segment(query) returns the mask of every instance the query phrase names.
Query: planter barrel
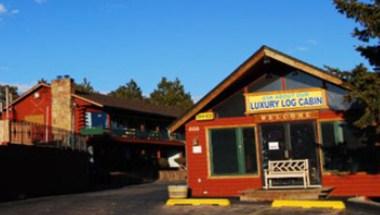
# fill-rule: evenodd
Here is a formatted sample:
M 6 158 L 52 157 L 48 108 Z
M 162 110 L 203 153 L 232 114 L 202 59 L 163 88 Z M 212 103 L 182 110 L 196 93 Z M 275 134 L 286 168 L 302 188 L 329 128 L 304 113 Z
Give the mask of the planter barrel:
M 187 198 L 188 194 L 188 186 L 186 185 L 170 185 L 169 184 L 168 189 L 169 198 L 173 198 L 178 199 L 183 198 Z

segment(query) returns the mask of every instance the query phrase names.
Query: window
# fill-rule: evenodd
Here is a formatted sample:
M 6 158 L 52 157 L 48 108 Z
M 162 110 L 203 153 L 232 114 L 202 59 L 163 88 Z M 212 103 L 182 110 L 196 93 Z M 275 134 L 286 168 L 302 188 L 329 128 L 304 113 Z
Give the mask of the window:
M 215 112 L 219 118 L 245 116 L 245 100 L 244 95 L 242 90 L 234 95 L 228 98 L 219 105 L 220 106 L 215 107 Z
M 335 121 L 321 122 L 322 141 L 322 145 L 324 161 L 324 170 L 343 171 L 368 171 L 372 169 L 371 165 L 376 163 L 376 158 L 378 155 L 378 150 L 369 148 L 372 147 L 365 144 L 365 140 L 364 132 L 358 129 L 354 128 L 343 122 Z
M 86 127 L 89 128 L 106 128 L 107 122 L 107 114 L 103 112 L 87 112 L 85 113 Z
M 253 174 L 257 173 L 256 151 L 255 140 L 255 131 L 253 127 L 243 127 L 239 128 L 233 128 L 211 129 L 209 131 L 210 141 L 209 139 L 210 149 L 211 175 L 228 175 L 249 174 Z

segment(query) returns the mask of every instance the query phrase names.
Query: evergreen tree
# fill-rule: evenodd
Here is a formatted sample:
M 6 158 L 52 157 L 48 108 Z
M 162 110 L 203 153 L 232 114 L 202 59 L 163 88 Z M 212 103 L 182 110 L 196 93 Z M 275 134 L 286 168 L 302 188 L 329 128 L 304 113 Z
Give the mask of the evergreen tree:
M 154 104 L 178 108 L 185 110 L 189 109 L 193 104 L 190 93 L 186 93 L 184 89 L 184 87 L 178 78 L 177 78 L 173 81 L 169 81 L 164 76 L 158 84 L 157 87 L 150 95 L 150 101 Z
M 75 91 L 82 93 L 96 93 L 96 92 L 91 84 L 87 79 L 88 78 L 84 78 L 82 82 L 80 83 L 76 83 L 75 86 Z
M 129 82 L 124 85 L 119 86 L 116 90 L 110 92 L 108 95 L 113 96 L 119 98 L 124 98 L 129 99 L 133 98 L 134 99 L 138 99 L 142 100 L 143 98 L 142 92 L 141 89 L 136 82 L 132 79 Z
M 9 93 L 14 101 L 18 96 L 18 92 L 17 94 L 18 88 L 16 86 L 4 85 L 0 85 L 0 103 L 1 103 L 5 104 L 6 100 L 6 89 L 8 86 Z M 10 97 L 9 99 L 11 99 Z M 10 100 L 9 102 L 11 102 Z
M 370 134 L 369 140 L 380 137 L 380 73 L 371 72 L 361 64 L 354 68 L 346 80 L 349 85 L 350 91 L 347 97 L 349 101 L 355 102 L 351 109 L 346 112 L 346 116 L 352 119 L 354 126 L 364 129 Z M 369 62 L 377 71 L 380 67 L 380 0 L 371 1 L 368 3 L 364 3 L 357 0 L 334 0 L 337 9 L 340 13 L 344 14 L 349 18 L 353 19 L 361 26 L 354 29 L 353 36 L 359 39 L 363 44 L 357 47 L 357 49 Z M 360 110 L 356 108 L 360 106 Z
M 38 84 L 43 83 L 44 84 L 48 84 L 48 81 L 46 79 L 42 78 L 38 80 Z
M 380 69 L 380 4 L 380 0 L 373 0 L 368 3 L 361 2 L 357 0 L 334 0 L 337 9 L 340 13 L 345 14 L 347 18 L 354 19 L 360 26 L 360 28 L 356 27 L 353 32 L 353 36 L 357 38 L 366 44 L 358 46 L 357 49 L 369 62 L 373 66 L 377 69 Z
M 369 72 L 366 67 L 360 64 L 353 70 L 350 77 L 348 81 L 349 87 L 351 90 L 346 98 L 350 101 L 353 102 L 360 107 L 361 111 L 355 113 L 351 110 L 348 111 L 352 114 L 347 115 L 354 120 L 353 122 L 354 126 L 364 129 L 369 129 L 374 131 L 378 134 L 380 134 L 380 82 L 379 73 Z

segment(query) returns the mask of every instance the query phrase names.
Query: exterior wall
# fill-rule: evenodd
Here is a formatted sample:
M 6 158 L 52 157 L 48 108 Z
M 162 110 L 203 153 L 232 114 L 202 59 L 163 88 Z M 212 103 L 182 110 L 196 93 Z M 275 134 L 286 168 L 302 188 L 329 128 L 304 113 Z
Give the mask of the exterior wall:
M 333 187 L 335 188 L 331 194 L 333 196 L 359 196 L 376 197 L 380 197 L 380 174 L 374 174 L 372 175 L 364 173 L 355 173 L 357 174 L 337 175 L 333 175 L 327 174 L 323 176 L 323 186 L 329 187 Z
M 34 123 L 44 124 L 50 127 L 51 123 L 51 97 L 50 88 L 46 87 L 42 87 L 37 90 L 24 98 L 20 101 L 13 105 L 10 117 L 12 120 L 21 121 L 26 121 Z
M 260 175 L 246 177 L 248 176 L 224 177 L 226 176 L 212 177 L 209 176 L 208 163 L 209 165 L 208 157 L 206 128 L 210 126 L 222 126 L 245 125 L 252 125 L 253 121 L 252 117 L 235 117 L 237 118 L 219 119 L 211 121 L 199 122 L 194 120 L 187 124 L 186 129 L 186 143 L 188 176 L 188 184 L 191 189 L 192 196 L 205 196 L 203 197 L 212 196 L 238 196 L 241 191 L 249 189 L 258 188 L 262 186 Z M 198 154 L 194 154 L 192 151 L 193 143 L 194 141 L 198 142 L 202 149 L 202 153 Z
M 85 121 L 85 115 L 86 111 L 94 112 L 99 111 L 101 110 L 99 109 L 97 109 L 91 106 L 94 106 L 88 102 L 83 100 L 79 98 L 74 97 L 73 100 L 75 105 L 74 114 L 74 130 L 76 133 L 80 133 L 80 130 L 86 126 Z
M 12 110 L 9 115 L 11 120 L 20 121 L 25 121 L 35 123 L 43 124 L 49 127 L 53 126 L 52 123 L 52 101 L 51 88 L 43 86 L 32 93 L 13 105 Z M 70 98 L 75 105 L 74 112 L 74 131 L 79 133 L 80 129 L 85 126 L 85 111 L 91 111 L 95 112 L 100 110 L 93 107 L 90 103 L 78 98 Z M 66 114 L 65 118 L 69 117 L 69 113 L 64 113 Z M 1 116 L 5 119 L 6 117 L 6 113 Z M 61 115 L 65 112 L 61 110 Z M 66 102 L 66 107 L 68 106 L 68 102 Z M 34 96 L 38 94 L 38 97 Z
M 188 184 L 191 190 L 192 195 L 198 197 L 213 197 L 238 196 L 242 191 L 250 189 L 260 189 L 262 185 L 261 173 L 262 169 L 261 164 L 261 155 L 260 144 L 257 137 L 256 139 L 258 160 L 258 176 L 221 176 L 217 177 L 209 175 L 209 156 L 207 136 L 207 127 L 229 127 L 249 125 L 255 125 L 255 118 L 248 116 L 245 117 L 236 117 L 217 119 L 210 121 L 197 121 L 193 120 L 186 125 L 186 143 L 188 174 Z M 380 196 L 380 174 L 353 173 L 349 174 L 342 173 L 339 175 L 328 172 L 322 172 L 322 186 L 335 188 L 331 195 L 334 196 L 355 196 L 359 195 L 368 196 Z M 333 120 L 342 119 L 342 114 L 329 110 L 324 110 L 319 112 L 319 117 L 316 122 L 327 120 Z M 199 144 L 203 151 L 199 154 L 193 154 L 192 149 L 194 144 Z M 316 135 L 320 137 L 319 130 Z M 322 151 L 319 155 L 322 156 Z

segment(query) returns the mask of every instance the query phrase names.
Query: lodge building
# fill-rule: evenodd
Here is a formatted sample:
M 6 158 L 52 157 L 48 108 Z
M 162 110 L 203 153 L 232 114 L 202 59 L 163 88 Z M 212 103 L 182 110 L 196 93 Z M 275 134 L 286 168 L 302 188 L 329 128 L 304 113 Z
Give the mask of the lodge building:
M 53 147 L 77 149 L 84 151 L 91 151 L 92 161 L 97 168 L 106 173 L 119 172 L 136 172 L 144 176 L 157 177 L 157 171 L 161 168 L 158 163 L 164 163 L 166 168 L 178 168 L 179 164 L 174 160 L 183 155 L 184 147 L 183 139 L 181 134 L 172 134 L 170 137 L 166 127 L 180 115 L 181 110 L 154 105 L 141 100 L 117 98 L 97 93 L 87 93 L 75 91 L 75 81 L 68 76 L 64 77 L 60 76 L 50 83 L 38 83 L 15 100 L 10 105 L 5 107 L 0 122 L 0 146 L 17 145 L 45 147 Z
M 349 90 L 342 78 L 268 47 L 263 46 L 206 95 L 191 109 L 168 127 L 171 132 L 186 129 L 186 150 L 188 174 L 188 184 L 193 196 L 238 196 L 241 192 L 251 189 L 260 189 L 266 186 L 266 182 L 270 181 L 272 188 L 300 187 L 305 188 L 332 187 L 331 196 L 380 196 L 380 147 L 375 144 L 367 144 L 363 131 L 354 128 L 347 122 L 347 111 L 355 107 L 344 98 Z M 274 162 L 288 164 L 297 160 L 304 160 L 306 165 L 305 169 L 307 173 L 304 183 L 301 178 L 275 178 L 269 181 L 267 173 Z

